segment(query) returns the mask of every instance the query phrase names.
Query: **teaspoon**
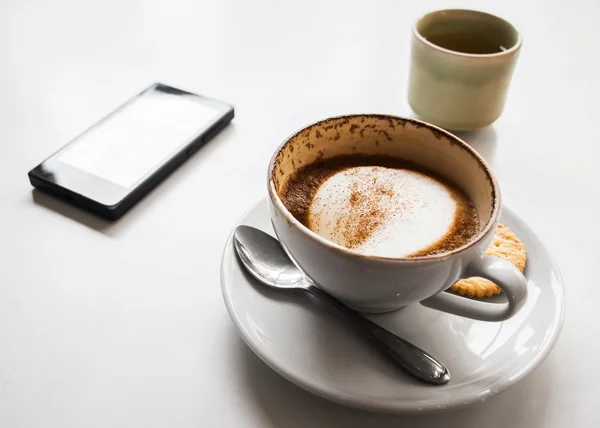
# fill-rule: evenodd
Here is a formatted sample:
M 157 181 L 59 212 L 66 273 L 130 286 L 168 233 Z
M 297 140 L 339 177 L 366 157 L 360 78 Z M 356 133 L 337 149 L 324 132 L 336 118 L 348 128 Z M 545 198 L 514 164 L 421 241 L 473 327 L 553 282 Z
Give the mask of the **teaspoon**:
M 248 226 L 238 226 L 234 233 L 234 244 L 236 252 L 241 262 L 251 275 L 264 285 L 281 290 L 306 292 L 328 303 L 355 327 L 383 349 L 388 355 L 410 374 L 419 379 L 430 384 L 441 385 L 448 383 L 450 379 L 449 371 L 441 362 L 423 350 L 396 335 L 364 317 L 338 300 L 328 294 L 308 281 L 303 273 L 292 261 L 284 251 L 278 240 L 259 230 Z

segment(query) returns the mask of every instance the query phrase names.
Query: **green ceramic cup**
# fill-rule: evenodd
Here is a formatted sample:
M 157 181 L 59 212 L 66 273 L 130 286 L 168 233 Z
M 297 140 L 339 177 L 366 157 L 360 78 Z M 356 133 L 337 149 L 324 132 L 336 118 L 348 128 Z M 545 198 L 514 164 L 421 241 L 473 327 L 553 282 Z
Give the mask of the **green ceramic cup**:
M 446 129 L 455 130 L 472 130 L 490 125 L 501 115 L 513 72 L 522 43 L 522 37 L 510 23 L 496 16 L 479 11 L 452 9 L 432 12 L 421 17 L 413 27 L 412 54 L 408 96 L 411 107 L 420 118 Z

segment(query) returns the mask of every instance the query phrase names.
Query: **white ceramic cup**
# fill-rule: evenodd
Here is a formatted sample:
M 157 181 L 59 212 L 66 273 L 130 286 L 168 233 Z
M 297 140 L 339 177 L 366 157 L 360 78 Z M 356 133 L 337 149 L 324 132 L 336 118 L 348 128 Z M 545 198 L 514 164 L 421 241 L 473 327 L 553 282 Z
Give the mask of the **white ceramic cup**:
M 268 178 L 269 209 L 275 232 L 288 253 L 312 281 L 324 290 L 357 310 L 365 312 L 386 312 L 417 302 L 435 309 L 471 318 L 489 321 L 501 321 L 509 318 L 517 312 L 526 300 L 527 281 L 521 272 L 509 262 L 483 254 L 496 231 L 501 207 L 500 189 L 487 164 L 478 154 L 459 138 L 435 126 L 417 120 L 385 115 L 351 115 L 327 119 L 308 126 L 288 138 L 275 152 L 269 165 Z M 302 166 L 334 156 L 359 153 L 394 156 L 417 164 L 444 177 L 465 191 L 473 201 L 480 220 L 480 233 L 464 246 L 443 254 L 410 258 L 395 258 L 364 255 L 322 238 L 299 222 L 284 205 L 279 195 L 291 175 Z M 499 285 L 507 298 L 508 303 L 487 303 L 443 292 L 459 279 L 471 276 L 485 277 Z
M 458 130 L 472 130 L 490 125 L 501 115 L 513 72 L 522 44 L 522 37 L 510 23 L 496 16 L 472 10 L 451 9 L 432 12 L 421 17 L 413 27 L 412 50 L 408 97 L 411 107 L 420 118 L 447 129 Z

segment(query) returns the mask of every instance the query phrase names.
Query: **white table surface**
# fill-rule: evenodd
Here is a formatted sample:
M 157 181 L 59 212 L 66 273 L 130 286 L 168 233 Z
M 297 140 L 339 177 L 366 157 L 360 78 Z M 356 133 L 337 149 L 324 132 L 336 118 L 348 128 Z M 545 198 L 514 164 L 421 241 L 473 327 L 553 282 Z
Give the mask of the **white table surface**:
M 31 1 L 3 0 L 0 9 L 0 427 L 332 427 L 599 427 L 600 361 L 598 302 L 600 145 L 600 63 L 598 59 L 599 1 L 426 1 L 347 2 L 216 1 Z M 410 25 L 422 12 L 451 5 L 482 9 L 505 17 L 524 33 L 524 43 L 503 116 L 488 130 L 462 135 L 493 164 L 506 201 L 544 238 L 560 265 L 567 288 L 567 319 L 555 349 L 537 371 L 503 394 L 466 410 L 437 416 L 401 417 L 352 410 L 317 398 L 282 379 L 254 356 L 237 335 L 222 302 L 219 278 L 220 253 L 235 221 L 255 200 L 264 196 L 266 167 L 272 151 L 289 133 L 318 118 L 349 112 L 379 112 L 411 115 L 406 99 Z M 156 80 L 233 103 L 237 109 L 234 122 L 118 222 L 111 224 L 31 189 L 26 174 L 34 165 L 135 93 Z

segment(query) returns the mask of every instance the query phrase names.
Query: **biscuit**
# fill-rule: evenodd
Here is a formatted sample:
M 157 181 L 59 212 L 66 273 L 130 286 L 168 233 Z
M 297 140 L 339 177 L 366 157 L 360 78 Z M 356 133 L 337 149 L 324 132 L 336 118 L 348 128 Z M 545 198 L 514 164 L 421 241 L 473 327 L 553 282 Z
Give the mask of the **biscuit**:
M 507 227 L 501 224 L 499 224 L 496 232 L 491 243 L 486 251 L 487 255 L 501 258 L 508 261 L 517 267 L 522 272 L 524 271 L 527 257 L 524 246 L 517 236 Z
M 517 236 L 506 226 L 499 224 L 496 232 L 491 243 L 486 250 L 487 255 L 501 258 L 513 264 L 523 273 L 527 258 L 524 246 Z M 480 277 L 473 277 L 460 280 L 450 287 L 450 291 L 467 296 L 480 298 L 493 296 L 501 293 L 501 289 L 491 281 Z
M 484 278 L 478 277 L 472 277 L 470 278 L 461 279 L 451 286 L 450 291 L 466 296 L 482 298 L 485 297 L 490 297 L 501 293 L 501 289 L 493 282 Z

